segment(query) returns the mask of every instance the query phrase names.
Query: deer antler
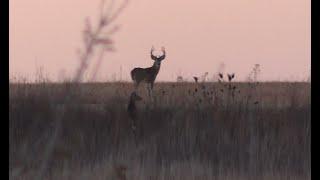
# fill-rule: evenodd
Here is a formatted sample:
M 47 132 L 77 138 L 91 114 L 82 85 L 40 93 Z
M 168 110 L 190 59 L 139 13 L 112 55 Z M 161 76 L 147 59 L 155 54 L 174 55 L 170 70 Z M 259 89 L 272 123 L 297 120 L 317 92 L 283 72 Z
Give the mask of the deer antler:
M 163 55 L 162 56 L 158 58 L 158 60 L 162 60 L 165 59 L 166 54 L 165 49 L 163 46 L 161 49 L 163 53 Z
M 151 50 L 150 54 L 151 52 L 151 59 L 156 60 L 157 60 L 157 57 L 153 55 L 154 47 L 152 46 Z

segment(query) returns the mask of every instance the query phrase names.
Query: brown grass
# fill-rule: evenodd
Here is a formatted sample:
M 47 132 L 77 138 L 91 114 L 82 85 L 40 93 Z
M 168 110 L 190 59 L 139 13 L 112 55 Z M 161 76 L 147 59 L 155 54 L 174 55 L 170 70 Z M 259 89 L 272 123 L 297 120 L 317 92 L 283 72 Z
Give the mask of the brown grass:
M 10 159 L 9 166 L 10 179 L 32 179 L 37 171 L 42 157 L 43 149 L 52 133 L 52 123 L 54 115 L 61 108 L 65 108 L 65 114 L 63 118 L 63 129 L 56 146 L 46 174 L 47 179 L 109 179 L 114 176 L 117 166 L 127 167 L 121 170 L 128 179 L 310 179 L 311 165 L 310 139 L 311 133 L 310 113 L 311 106 L 310 83 L 274 83 L 197 83 L 159 83 L 155 85 L 154 91 L 155 101 L 152 105 L 148 98 L 146 89 L 141 87 L 138 92 L 145 100 L 137 104 L 139 113 L 138 132 L 138 145 L 134 143 L 126 110 L 127 102 L 134 85 L 130 83 L 96 83 L 74 84 L 67 83 L 61 84 L 48 83 L 36 84 L 10 84 L 10 92 L 9 113 L 10 117 L 9 134 L 10 141 L 9 146 Z M 72 93 L 71 101 L 67 104 L 62 104 L 66 91 L 69 87 Z

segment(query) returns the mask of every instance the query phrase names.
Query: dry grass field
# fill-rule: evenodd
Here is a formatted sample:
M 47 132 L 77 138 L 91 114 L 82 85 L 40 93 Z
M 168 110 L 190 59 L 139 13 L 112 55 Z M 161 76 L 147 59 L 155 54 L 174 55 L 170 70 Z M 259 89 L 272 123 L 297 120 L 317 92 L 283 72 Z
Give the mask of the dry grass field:
M 138 116 L 137 121 L 137 139 L 136 144 L 130 126 L 130 122 L 127 112 L 127 104 L 133 88 L 133 83 L 84 83 L 80 84 L 62 83 L 44 83 L 34 84 L 22 83 L 10 84 L 9 118 L 9 152 L 10 156 L 9 169 L 10 179 L 33 179 L 38 169 L 43 156 L 44 148 L 51 137 L 55 118 L 60 109 L 64 109 L 61 131 L 46 173 L 46 179 L 73 179 L 77 180 L 86 179 L 110 180 L 117 179 L 137 180 L 154 179 L 179 179 L 183 180 L 194 179 L 311 179 L 311 83 L 288 83 L 284 82 L 250 83 L 156 83 L 154 90 L 154 102 L 150 101 L 146 89 L 142 85 L 138 90 L 138 94 L 144 99 L 137 103 Z M 71 93 L 69 103 L 63 103 L 68 89 Z

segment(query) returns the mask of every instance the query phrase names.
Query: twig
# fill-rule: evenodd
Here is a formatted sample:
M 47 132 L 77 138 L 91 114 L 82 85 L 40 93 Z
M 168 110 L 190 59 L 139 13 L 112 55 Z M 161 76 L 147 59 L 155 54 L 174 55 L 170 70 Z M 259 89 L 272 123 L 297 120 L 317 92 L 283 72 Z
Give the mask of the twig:
M 94 68 L 92 78 L 91 76 L 91 81 L 94 81 L 98 72 L 100 66 L 103 59 L 104 54 L 106 50 L 104 49 L 102 49 L 100 53 L 96 64 Z
M 108 23 L 105 23 L 106 17 L 102 12 L 103 8 L 101 6 L 101 14 L 99 24 L 93 34 L 89 28 L 89 32 L 85 32 L 85 38 L 89 38 L 88 41 L 85 41 L 85 49 L 84 53 L 80 57 L 80 66 L 76 72 L 72 82 L 76 83 L 81 81 L 83 75 L 86 70 L 95 46 L 100 45 L 95 42 L 98 38 L 104 27 L 108 27 L 109 24 L 117 18 L 120 13 L 124 8 L 128 2 L 128 0 L 126 0 L 114 15 L 109 19 Z M 50 161 L 56 142 L 61 132 L 62 126 L 62 120 L 64 116 L 65 110 L 63 106 L 59 112 L 54 115 L 56 115 L 54 124 L 53 135 L 49 140 L 47 146 L 45 147 L 43 159 L 40 166 L 38 173 L 35 178 L 37 180 L 42 180 L 48 166 L 48 162 Z M 67 104 L 71 99 L 71 95 L 70 90 L 67 90 L 65 98 L 63 104 Z M 50 104 L 52 110 L 53 108 L 53 104 Z M 104 0 L 102 0 L 102 5 L 104 4 Z M 87 25 L 90 26 L 90 24 Z M 111 44 L 106 44 L 109 45 Z

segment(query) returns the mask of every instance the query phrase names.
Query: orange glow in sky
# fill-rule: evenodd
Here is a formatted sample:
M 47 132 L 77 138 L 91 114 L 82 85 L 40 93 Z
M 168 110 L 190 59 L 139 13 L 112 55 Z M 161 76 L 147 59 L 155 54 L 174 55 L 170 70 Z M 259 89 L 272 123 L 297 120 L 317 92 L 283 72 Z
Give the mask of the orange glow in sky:
M 120 66 L 122 70 L 122 79 L 130 80 L 130 70 L 135 67 L 145 67 L 153 65 L 149 53 L 152 44 L 160 51 L 161 46 L 165 46 L 167 51 L 167 57 L 162 63 L 160 72 L 158 76 L 158 81 L 175 81 L 177 76 L 181 75 L 190 80 L 194 75 L 199 76 L 209 71 L 209 77 L 216 73 L 220 64 L 225 63 L 225 72 L 234 72 L 238 80 L 244 80 L 255 64 L 261 64 L 261 80 L 299 80 L 308 78 L 311 67 L 311 10 L 310 0 L 174 0 L 131 0 L 128 6 L 115 23 L 120 25 L 122 29 L 113 36 L 115 43 L 116 52 L 106 54 L 98 74 L 98 80 L 102 81 L 109 80 L 114 76 L 120 77 Z M 10 0 L 9 9 L 9 54 L 10 76 L 21 75 L 33 78 L 37 68 L 41 66 L 51 79 L 58 80 L 58 74 L 64 71 L 68 75 L 73 74 L 78 64 L 79 60 L 76 49 L 82 47 L 82 33 L 85 18 L 89 17 L 92 21 L 98 17 L 100 0 L 30 0 L 26 1 Z M 89 77 L 92 67 L 87 71 Z

